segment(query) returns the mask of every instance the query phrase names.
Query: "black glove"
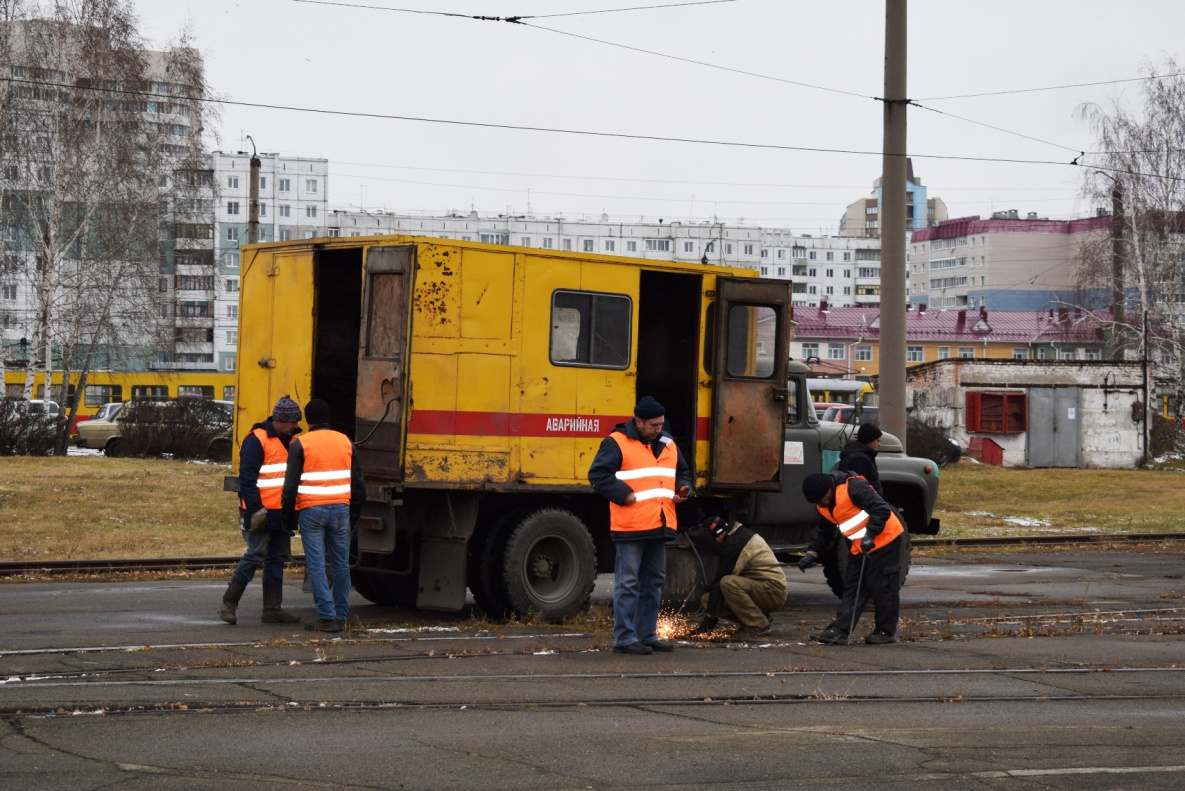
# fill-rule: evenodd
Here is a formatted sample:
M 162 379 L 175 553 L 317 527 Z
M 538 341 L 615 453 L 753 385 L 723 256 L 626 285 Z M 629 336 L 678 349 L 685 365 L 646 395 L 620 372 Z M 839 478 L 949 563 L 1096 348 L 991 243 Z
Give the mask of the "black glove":
M 813 551 L 809 551 L 799 560 L 798 565 L 800 571 L 804 572 L 809 568 L 815 565 L 818 561 L 817 555 Z
M 860 544 L 861 550 L 864 554 L 869 554 L 873 551 L 875 543 L 875 536 L 866 533 Z
M 692 634 L 704 634 L 711 633 L 715 628 L 719 620 L 714 616 L 709 615 L 704 617 L 691 633 Z

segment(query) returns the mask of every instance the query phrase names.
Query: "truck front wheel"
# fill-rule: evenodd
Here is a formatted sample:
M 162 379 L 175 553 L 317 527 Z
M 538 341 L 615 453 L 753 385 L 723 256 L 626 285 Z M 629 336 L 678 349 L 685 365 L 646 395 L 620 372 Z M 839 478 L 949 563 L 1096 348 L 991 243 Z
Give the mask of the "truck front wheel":
M 596 553 L 592 538 L 584 524 L 573 513 L 558 509 L 544 509 L 526 516 L 511 532 L 506 543 L 504 574 L 507 595 L 511 608 L 520 614 L 537 613 L 547 622 L 555 623 L 587 607 L 595 579 Z

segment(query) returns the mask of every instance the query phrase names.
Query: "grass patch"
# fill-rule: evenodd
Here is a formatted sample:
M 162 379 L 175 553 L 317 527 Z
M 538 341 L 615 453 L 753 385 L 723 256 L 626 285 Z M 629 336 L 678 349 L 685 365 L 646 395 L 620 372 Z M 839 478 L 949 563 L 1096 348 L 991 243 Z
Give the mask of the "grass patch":
M 114 459 L 103 457 L 8 457 L 0 461 L 0 561 L 226 555 L 240 554 L 244 547 L 237 525 L 236 495 L 222 491 L 223 476 L 229 474 L 229 466 L 148 459 Z
M 1180 515 L 1185 507 L 1185 490 L 1181 486 L 1181 472 L 1157 470 L 1013 469 L 963 463 L 943 467 L 936 514 L 942 521 L 941 536 L 960 537 L 1088 533 L 1155 532 L 1180 532 Z M 1026 524 L 1008 520 L 1012 519 L 1036 520 Z

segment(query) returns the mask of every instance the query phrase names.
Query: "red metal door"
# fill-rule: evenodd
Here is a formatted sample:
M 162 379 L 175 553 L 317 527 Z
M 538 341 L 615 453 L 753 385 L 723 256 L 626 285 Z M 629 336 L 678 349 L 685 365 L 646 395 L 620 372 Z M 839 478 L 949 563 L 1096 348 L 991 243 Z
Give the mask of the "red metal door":
M 710 482 L 714 486 L 736 489 L 763 490 L 780 490 L 787 402 L 790 283 L 721 277 L 717 279 L 716 319 L 713 367 L 714 380 Z

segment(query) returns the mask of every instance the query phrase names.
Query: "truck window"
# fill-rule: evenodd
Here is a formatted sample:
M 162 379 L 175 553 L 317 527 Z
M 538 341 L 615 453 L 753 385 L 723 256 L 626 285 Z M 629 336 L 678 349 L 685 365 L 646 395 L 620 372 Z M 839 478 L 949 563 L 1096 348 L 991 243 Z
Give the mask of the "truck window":
M 729 310 L 728 320 L 729 328 L 726 367 L 728 376 L 750 378 L 768 378 L 772 376 L 775 368 L 772 352 L 776 347 L 777 329 L 777 314 L 771 307 L 752 305 L 732 305 Z
M 552 294 L 550 359 L 553 364 L 621 369 L 627 368 L 630 362 L 630 343 L 632 302 L 628 296 L 589 292 L 557 291 Z

